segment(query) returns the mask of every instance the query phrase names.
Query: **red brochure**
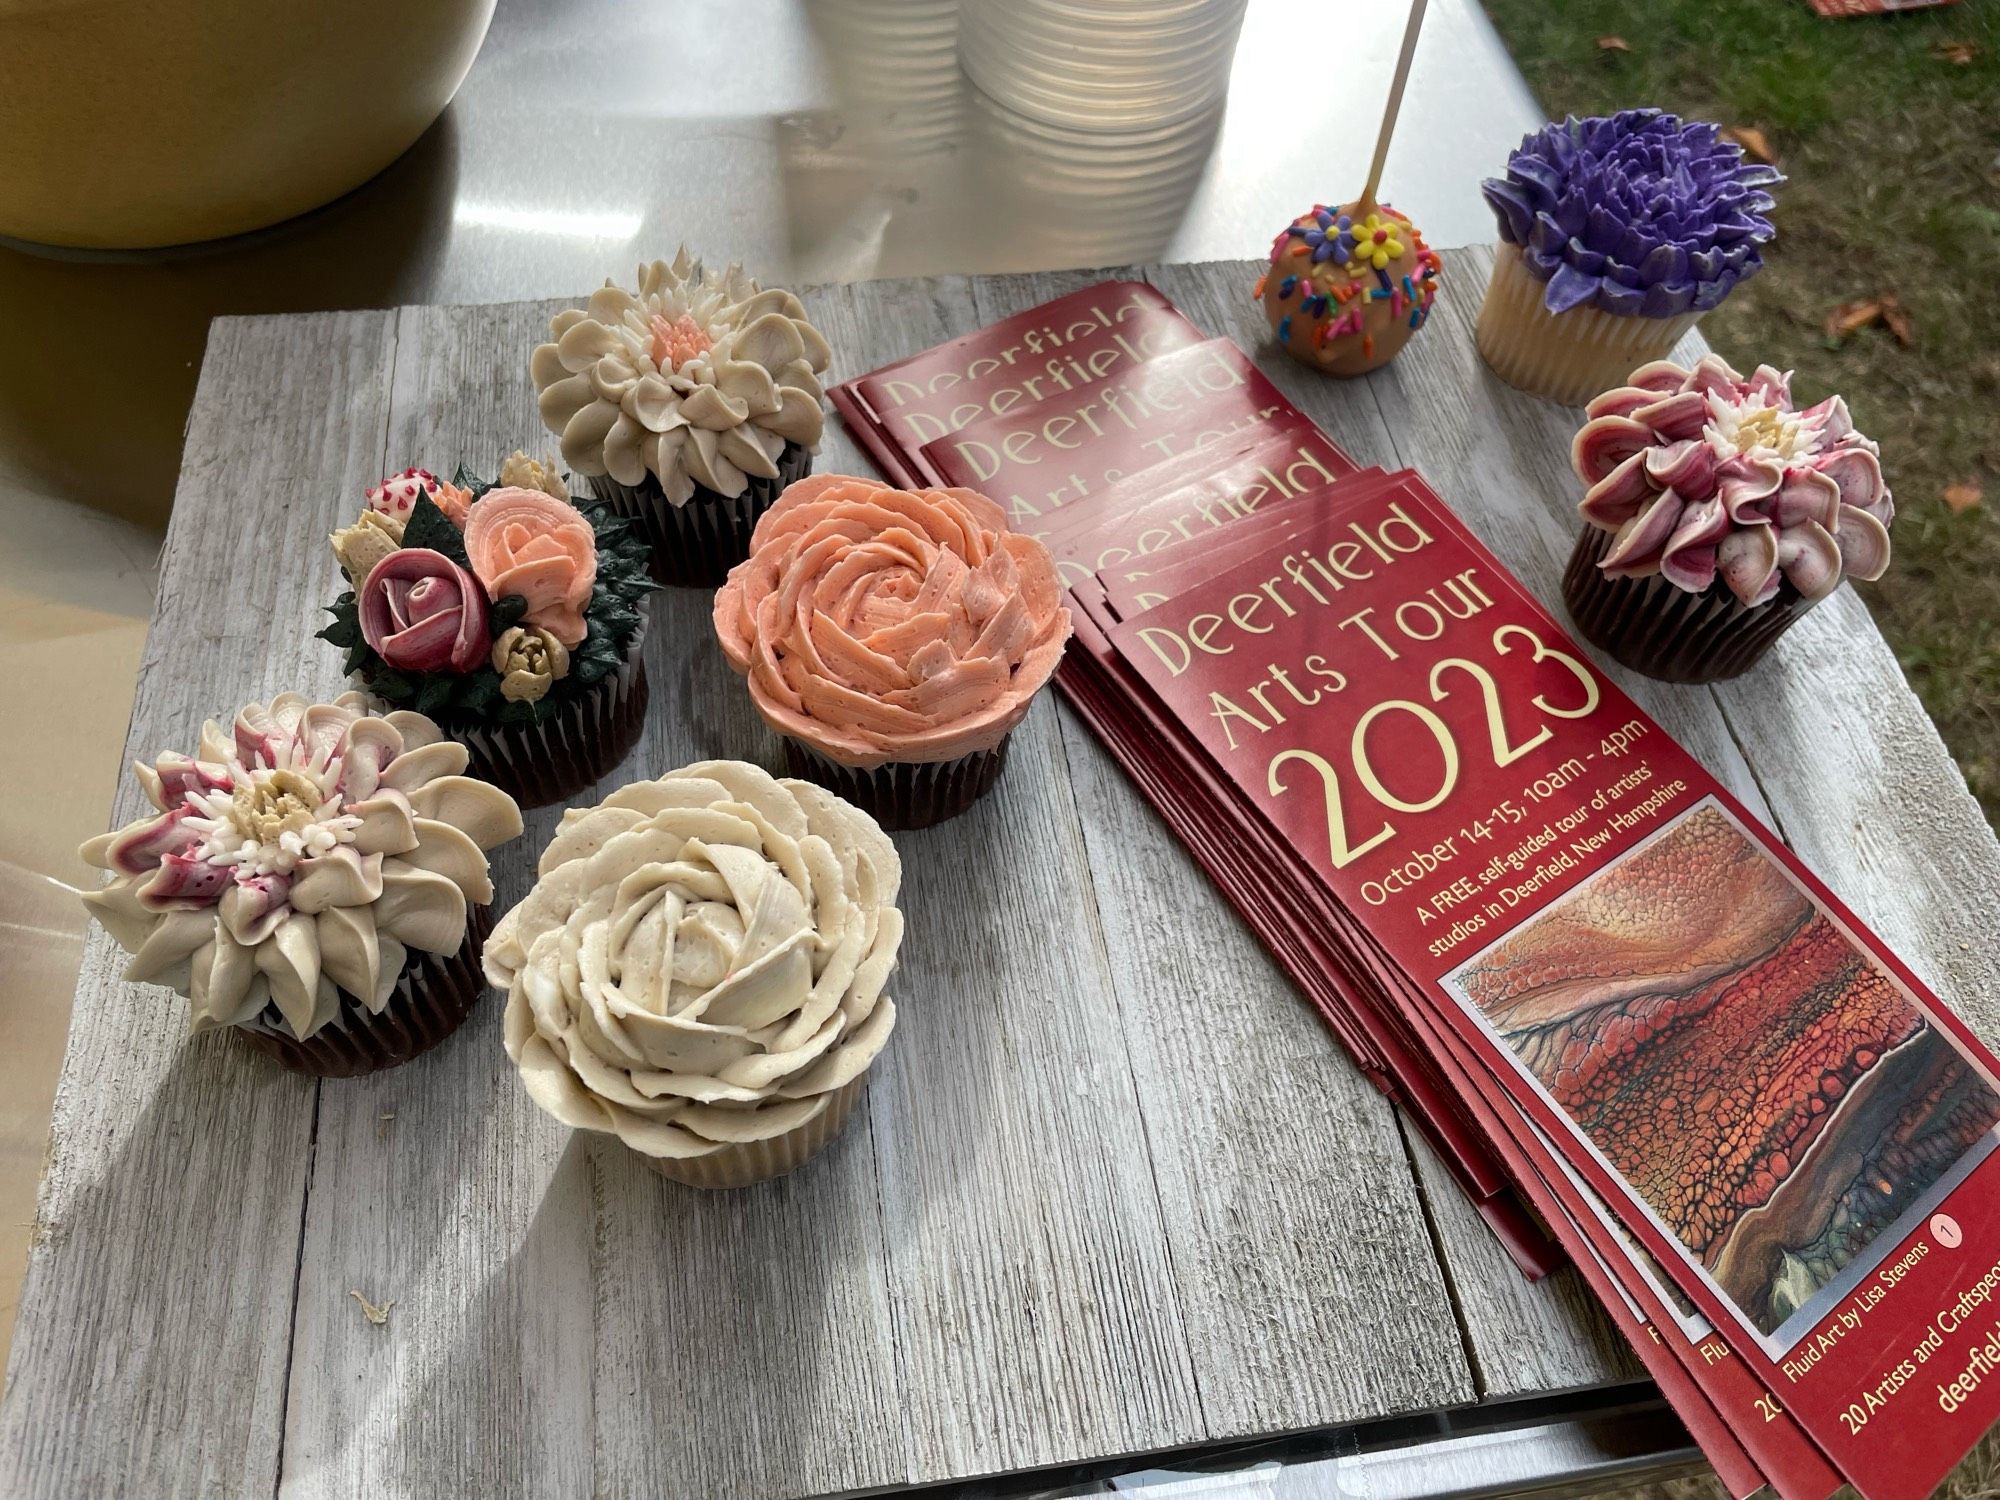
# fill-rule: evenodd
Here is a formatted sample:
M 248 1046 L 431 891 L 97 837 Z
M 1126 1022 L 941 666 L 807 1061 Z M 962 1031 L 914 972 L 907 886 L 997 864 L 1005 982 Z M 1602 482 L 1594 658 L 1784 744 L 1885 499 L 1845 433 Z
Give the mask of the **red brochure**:
M 1241 445 L 1216 444 L 1188 457 L 1142 471 L 1050 515 L 1038 533 L 1050 550 L 1066 582 L 1193 540 L 1211 540 L 1225 526 L 1233 532 L 1241 522 L 1354 475 L 1354 460 L 1302 416 L 1274 423 Z
M 1111 644 L 1264 821 L 1409 982 L 1388 988 L 1412 1027 L 1472 1067 L 1535 1127 L 1768 1394 L 1774 1428 L 1786 1412 L 1866 1497 L 1923 1496 L 2000 1413 L 2000 1170 L 1991 1158 L 2000 1114 L 1993 1059 L 1951 1014 L 1701 768 L 1577 653 L 1558 625 L 1420 485 L 1408 484 L 1327 514 L 1280 556 L 1257 557 L 1108 630 Z M 1509 1155 L 1546 1189 L 1561 1175 L 1534 1172 L 1532 1138 L 1500 1119 Z
M 1048 525 L 1050 514 L 1144 469 L 1184 457 L 1208 445 L 1250 438 L 1273 422 L 1288 422 L 1300 415 L 1232 341 L 1218 338 L 1130 367 L 1093 386 L 1067 391 L 1033 406 L 976 422 L 949 436 L 932 441 L 912 456 L 912 465 L 929 483 L 970 487 L 1003 504 L 1016 528 L 1032 531 Z
M 1152 286 L 1137 281 L 1105 281 L 1036 307 L 971 334 L 830 389 L 829 397 L 892 482 L 908 487 L 924 482 L 905 456 L 982 418 L 1001 415 L 1104 380 L 1127 366 L 1203 341 L 1207 337 Z

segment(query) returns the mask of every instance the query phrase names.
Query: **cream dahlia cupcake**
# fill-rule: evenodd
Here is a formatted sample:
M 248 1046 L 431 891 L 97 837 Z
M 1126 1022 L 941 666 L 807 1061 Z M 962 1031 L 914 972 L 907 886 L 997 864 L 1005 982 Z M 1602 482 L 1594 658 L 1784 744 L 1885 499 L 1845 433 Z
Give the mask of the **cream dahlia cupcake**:
M 560 437 L 563 459 L 622 514 L 642 522 L 652 543 L 654 574 L 661 582 L 713 588 L 747 552 L 754 522 L 786 485 L 807 473 L 823 432 L 822 383 L 831 352 L 795 294 L 762 287 L 733 263 L 723 272 L 708 272 L 682 248 L 671 265 L 660 260 L 640 268 L 636 293 L 608 283 L 582 308 L 566 309 L 551 322 L 551 341 L 536 347 L 531 363 L 542 419 Z
M 739 1187 L 788 1173 L 824 1148 L 849 1116 L 895 1023 L 895 1005 L 884 992 L 903 935 L 897 851 L 872 818 L 810 782 L 777 779 L 747 763 L 714 760 L 623 787 L 596 808 L 570 810 L 539 862 L 537 885 L 495 927 L 483 954 L 487 979 L 508 993 L 503 1039 L 533 1099 L 572 1128 L 612 1133 L 662 1175 L 699 1188 Z
M 155 812 L 83 845 L 81 857 L 114 877 L 82 899 L 131 958 L 125 979 L 166 985 L 189 999 L 194 1033 L 224 1027 L 291 1068 L 324 1076 L 349 1076 L 392 1066 L 430 1048 L 460 1024 L 480 994 L 478 952 L 493 894 L 485 852 L 522 832 L 515 801 L 488 783 L 464 776 L 467 752 L 414 712 L 372 716 L 357 692 L 323 705 L 292 692 L 242 708 L 230 729 L 205 723 L 194 758 L 171 751 L 134 767 Z
M 1615 384 L 1638 365 L 1663 356 L 1741 281 L 1761 269 L 1761 248 L 1774 237 L 1769 187 L 1783 181 L 1774 168 L 1745 161 L 1741 146 L 1719 139 L 1716 126 L 1639 108 L 1606 118 L 1566 119 L 1529 135 L 1510 156 L 1505 175 L 1482 183 L 1502 240 L 1476 327 L 1477 348 L 1496 375 L 1529 393 L 1577 405 Z
M 1004 765 L 1007 740 L 1061 659 L 1072 625 L 1052 559 L 1038 539 L 1010 531 L 1002 507 L 969 489 L 900 491 L 864 477 L 814 476 L 791 486 L 756 526 L 751 554 L 716 595 L 714 618 L 719 641 L 765 721 L 784 740 L 794 771 L 828 786 L 893 828 L 926 827 L 962 811 L 993 784 Z
M 648 547 L 632 525 L 601 504 L 575 505 L 554 467 L 516 452 L 492 485 L 461 471 L 452 483 L 412 468 L 370 489 L 361 516 L 329 538 L 350 587 L 327 607 L 334 621 L 318 635 L 345 650 L 344 668 L 379 706 L 423 712 L 468 749 L 471 774 L 494 783 L 529 808 L 560 802 L 593 785 L 628 755 L 641 733 L 649 694 L 643 651 L 647 631 Z
M 1792 407 L 1788 376 L 1762 365 L 1746 380 L 1718 356 L 1707 355 L 1690 370 L 1665 361 L 1644 366 L 1588 405 L 1589 420 L 1573 440 L 1573 466 L 1588 489 L 1579 507 L 1585 525 L 1564 578 L 1564 599 L 1580 633 L 1632 669 L 1663 680 L 1698 683 L 1734 676 L 1750 668 L 1794 621 L 1848 577 L 1876 580 L 1889 565 L 1894 507 L 1874 443 L 1854 429 L 1844 401 L 1837 395 L 1801 411 Z

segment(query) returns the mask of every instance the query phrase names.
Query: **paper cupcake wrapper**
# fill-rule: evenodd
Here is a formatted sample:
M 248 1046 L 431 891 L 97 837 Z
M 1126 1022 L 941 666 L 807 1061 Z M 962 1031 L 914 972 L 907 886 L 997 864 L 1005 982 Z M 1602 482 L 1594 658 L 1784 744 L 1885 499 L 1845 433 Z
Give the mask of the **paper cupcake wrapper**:
M 651 570 L 655 581 L 672 586 L 716 588 L 726 581 L 729 570 L 748 556 L 755 523 L 787 486 L 811 472 L 813 453 L 796 443 L 788 443 L 778 458 L 776 478 L 751 478 L 742 494 L 730 497 L 697 484 L 691 497 L 682 505 L 673 505 L 650 472 L 641 486 L 627 486 L 607 476 L 589 476 L 589 485 L 595 497 L 608 503 L 616 514 L 639 522 L 651 546 Z
M 914 830 L 938 824 L 964 811 L 992 786 L 1005 766 L 1009 735 L 995 747 L 946 762 L 916 763 L 889 763 L 873 769 L 858 769 L 835 762 L 799 740 L 785 739 L 789 770 L 794 776 L 817 783 L 870 814 L 887 830 Z
M 1623 385 L 1631 373 L 1645 363 L 1665 357 L 1701 316 L 1692 312 L 1665 319 L 1640 316 L 1615 316 L 1587 306 L 1552 315 L 1544 304 L 1545 285 L 1526 270 L 1516 247 L 1497 245 L 1493 271 L 1476 325 L 1476 345 L 1485 362 L 1502 380 L 1530 394 L 1572 405 L 1582 405 L 1603 391 Z
M 628 647 L 625 661 L 587 693 L 572 699 L 543 721 L 514 724 L 484 724 L 439 720 L 442 731 L 468 748 L 467 774 L 507 791 L 525 811 L 569 800 L 596 783 L 624 760 L 640 738 L 650 694 L 643 653 L 650 626 L 649 610 L 641 604 L 641 622 Z M 370 709 L 384 713 L 396 707 L 370 694 Z
M 1752 667 L 1781 635 L 1812 606 L 1787 584 L 1770 602 L 1746 607 L 1719 581 L 1698 595 L 1679 588 L 1662 577 L 1624 578 L 1606 576 L 1598 566 L 1614 540 L 1614 533 L 1587 526 L 1576 543 L 1562 583 L 1565 602 L 1579 633 L 1622 664 L 1649 677 L 1674 683 L 1699 684 L 1735 677 Z
M 828 1106 L 804 1125 L 768 1139 L 729 1145 L 705 1156 L 680 1159 L 663 1159 L 635 1152 L 649 1168 L 662 1176 L 685 1185 L 706 1189 L 736 1188 L 767 1181 L 793 1171 L 824 1150 L 842 1128 L 867 1085 L 866 1071 L 830 1095 Z
M 255 1019 L 234 1028 L 244 1044 L 295 1071 L 322 1077 L 352 1077 L 396 1066 L 434 1047 L 462 1024 L 485 990 L 479 955 L 490 926 L 490 911 L 483 905 L 468 906 L 467 935 L 459 949 L 446 956 L 411 950 L 395 988 L 381 1012 L 372 1014 L 358 998 L 340 989 L 338 1015 L 306 1040 L 297 1039 L 274 1006 L 267 1006 Z

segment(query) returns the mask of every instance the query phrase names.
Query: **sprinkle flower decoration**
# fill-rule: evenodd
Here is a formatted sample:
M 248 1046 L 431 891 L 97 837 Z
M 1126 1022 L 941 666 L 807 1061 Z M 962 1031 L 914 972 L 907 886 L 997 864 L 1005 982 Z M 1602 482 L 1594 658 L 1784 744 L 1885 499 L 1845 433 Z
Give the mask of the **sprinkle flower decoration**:
M 1348 263 L 1355 247 L 1352 217 L 1319 204 L 1308 216 L 1290 226 L 1280 238 L 1281 247 L 1287 240 L 1304 247 L 1314 265 L 1330 261 L 1344 265 Z M 1292 254 L 1302 253 L 1295 249 Z
M 1371 212 L 1353 236 L 1356 252 L 1348 265 L 1349 275 L 1360 276 L 1370 269 L 1380 272 L 1404 254 L 1404 244 L 1397 234 L 1401 226 L 1395 220 L 1385 220 L 1379 213 Z M 1343 223 L 1352 222 L 1343 218 Z
M 1636 109 L 1605 118 L 1565 119 L 1527 136 L 1509 158 L 1506 173 L 1481 185 L 1504 240 L 1520 248 L 1523 267 L 1545 286 L 1544 305 L 1553 315 L 1588 306 L 1615 316 L 1666 318 L 1714 308 L 1740 280 L 1761 269 L 1761 249 L 1776 233 L 1766 215 L 1774 200 L 1766 189 L 1784 180 L 1772 167 L 1746 162 L 1740 146 L 1721 140 L 1713 123 L 1689 123 L 1656 109 Z

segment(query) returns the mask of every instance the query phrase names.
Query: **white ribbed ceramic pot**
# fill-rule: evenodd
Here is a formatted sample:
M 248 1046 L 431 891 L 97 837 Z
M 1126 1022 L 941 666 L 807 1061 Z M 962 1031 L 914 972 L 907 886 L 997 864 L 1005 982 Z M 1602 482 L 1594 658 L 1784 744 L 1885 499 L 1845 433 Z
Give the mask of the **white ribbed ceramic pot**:
M 139 249 L 211 239 L 269 225 L 326 202 L 370 179 L 414 143 L 444 109 L 472 64 L 493 13 L 493 0 L 1 0 L 0 45 L 7 81 L 0 91 L 0 235 L 54 246 Z

